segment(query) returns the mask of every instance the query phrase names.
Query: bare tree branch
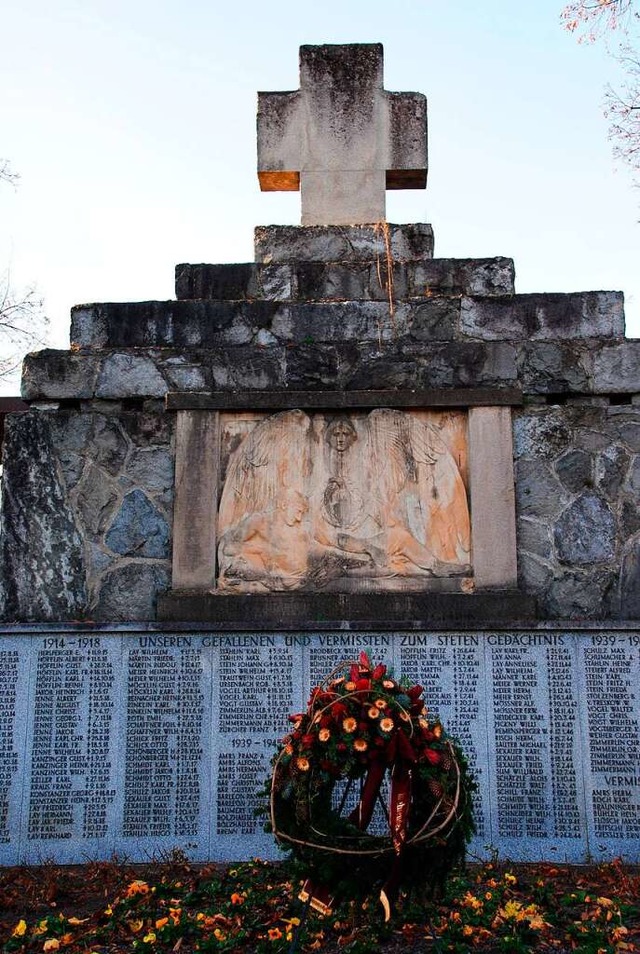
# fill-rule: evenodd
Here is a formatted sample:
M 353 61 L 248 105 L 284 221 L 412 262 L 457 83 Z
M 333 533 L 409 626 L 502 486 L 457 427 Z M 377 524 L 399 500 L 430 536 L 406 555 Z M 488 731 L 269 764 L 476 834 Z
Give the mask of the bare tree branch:
M 49 322 L 43 311 L 43 300 L 37 293 L 35 285 L 17 292 L 12 289 L 9 270 L 0 277 L 0 379 L 8 377 L 20 365 L 23 355 L 33 347 L 45 345 L 44 334 Z M 0 181 L 16 186 L 20 176 L 12 170 L 9 161 L 0 159 Z
M 0 280 L 0 366 L 0 379 L 7 377 L 19 366 L 25 353 L 34 348 L 45 344 L 45 332 L 49 322 L 43 310 L 43 302 L 35 287 L 28 288 L 17 294 L 12 293 L 9 273 L 7 271 Z
M 619 31 L 627 33 L 633 20 L 640 16 L 634 8 L 634 0 L 573 0 L 561 11 L 561 20 L 565 28 L 571 32 L 578 32 L 581 42 L 592 42 L 600 36 L 611 31 Z
M 7 160 L 0 159 L 0 181 L 4 181 L 15 186 L 17 183 L 20 177 L 18 173 L 12 171 L 10 164 Z
M 610 121 L 610 137 L 614 143 L 614 155 L 629 165 L 635 173 L 640 172 L 640 60 L 628 47 L 620 58 L 626 68 L 628 78 L 623 87 L 618 90 L 608 87 L 606 93 L 606 114 Z

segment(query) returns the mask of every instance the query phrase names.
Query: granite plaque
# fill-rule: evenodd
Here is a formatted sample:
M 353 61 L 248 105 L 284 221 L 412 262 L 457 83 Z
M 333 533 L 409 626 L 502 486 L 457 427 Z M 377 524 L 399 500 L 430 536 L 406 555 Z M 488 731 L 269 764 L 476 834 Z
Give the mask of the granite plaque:
M 176 847 L 194 860 L 238 860 L 255 856 L 278 858 L 277 848 L 254 814 L 255 795 L 266 779 L 276 743 L 288 730 L 287 715 L 305 709 L 310 689 L 342 662 L 354 659 L 363 650 L 424 687 L 428 707 L 461 742 L 479 785 L 476 800 L 477 834 L 469 849 L 474 857 L 495 851 L 514 860 L 640 859 L 640 633 L 630 630 L 563 631 L 549 627 L 533 631 L 375 633 L 340 631 L 274 634 L 172 631 L 167 628 L 43 631 L 42 627 L 5 629 L 0 648 L 0 863 L 77 862 L 111 857 L 115 851 L 135 862 L 160 857 Z

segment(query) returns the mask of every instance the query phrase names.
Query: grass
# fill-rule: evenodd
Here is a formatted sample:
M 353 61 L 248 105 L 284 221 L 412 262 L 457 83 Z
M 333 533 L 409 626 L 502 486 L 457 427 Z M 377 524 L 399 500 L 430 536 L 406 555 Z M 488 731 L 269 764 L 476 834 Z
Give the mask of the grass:
M 193 865 L 178 855 L 154 864 L 135 866 L 117 860 L 70 867 L 51 865 L 0 869 L 0 942 L 3 952 L 53 952 L 109 954 L 113 952 L 233 952 L 305 954 L 311 952 L 366 954 L 413 952 L 508 952 L 547 951 L 598 954 L 640 952 L 640 873 L 619 863 L 586 867 L 551 865 L 472 865 L 449 881 L 443 897 L 431 902 L 409 895 L 400 898 L 387 925 L 375 897 L 361 903 L 343 901 L 327 918 L 308 911 L 297 899 L 298 883 L 287 865 L 257 860 L 236 865 Z

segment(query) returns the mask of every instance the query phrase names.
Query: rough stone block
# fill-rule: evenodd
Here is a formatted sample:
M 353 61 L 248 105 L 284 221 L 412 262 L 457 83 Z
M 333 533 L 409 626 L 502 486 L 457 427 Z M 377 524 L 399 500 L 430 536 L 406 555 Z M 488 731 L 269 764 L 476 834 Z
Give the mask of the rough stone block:
M 96 386 L 95 395 L 100 398 L 116 398 L 133 396 L 158 397 L 163 397 L 168 389 L 166 381 L 152 360 L 146 356 L 134 353 L 116 353 L 109 356 L 104 360 Z
M 85 612 L 87 595 L 83 537 L 57 468 L 57 459 L 48 416 L 40 411 L 9 416 L 5 439 L 0 538 L 0 618 L 7 620 L 47 620 L 82 618 Z
M 295 268 L 297 289 L 296 299 L 312 301 L 322 300 L 355 301 L 370 298 L 368 285 L 369 277 L 369 266 L 365 263 L 338 263 L 304 262 Z
M 621 292 L 605 291 L 564 294 L 557 293 L 516 295 L 509 299 L 494 299 L 465 298 L 462 303 L 461 320 L 461 331 L 468 335 L 487 339 L 528 340 L 545 340 L 581 338 L 622 338 L 624 334 L 624 300 Z
M 99 364 L 98 357 L 75 354 L 68 351 L 47 349 L 29 354 L 24 358 L 21 388 L 21 393 L 25 400 L 34 400 L 44 397 L 55 399 L 85 399 L 93 397 Z
M 387 223 L 386 230 L 376 224 L 355 226 L 260 226 L 255 229 L 255 256 L 258 263 L 274 263 L 308 261 L 341 262 L 386 260 L 387 252 L 384 232 L 388 235 L 391 257 L 394 262 L 409 262 L 433 257 L 434 238 L 431 225 L 422 223 L 402 225 Z
M 584 564 L 603 563 L 613 559 L 615 553 L 616 533 L 615 519 L 609 507 L 601 497 L 592 493 L 583 493 L 560 516 L 554 525 L 554 539 L 559 558 L 562 562 L 571 566 Z
M 165 592 L 169 585 L 169 571 L 168 564 L 141 560 L 131 562 L 118 566 L 106 575 L 103 582 L 92 610 L 93 617 L 97 619 L 115 621 L 152 620 L 156 618 L 156 605 L 159 594 Z
M 120 303 L 108 303 L 92 306 L 96 324 L 90 322 L 90 309 L 84 307 L 82 327 L 77 329 L 72 311 L 72 340 L 79 347 L 88 349 L 170 347 L 181 349 L 193 347 L 212 348 L 227 345 L 245 344 L 253 340 L 261 328 L 268 327 L 274 320 L 279 308 L 286 307 L 270 301 L 244 301 L 191 300 L 183 301 Z
M 545 394 L 590 393 L 592 386 L 593 351 L 580 342 L 548 342 L 532 341 L 521 343 L 518 348 L 517 366 L 519 378 L 526 393 L 533 394 L 540 393 Z
M 136 489 L 126 495 L 105 537 L 106 545 L 115 553 L 130 557 L 164 559 L 168 557 L 169 528 L 164 517 L 141 490 Z
M 176 299 L 183 300 L 210 299 L 223 301 L 264 299 L 265 300 L 290 300 L 293 296 L 293 266 L 289 265 L 259 266 L 253 263 L 212 265 L 204 264 L 181 264 L 176 267 Z
M 422 296 L 434 294 L 443 295 L 492 296 L 514 294 L 515 270 L 513 260 L 501 257 L 489 259 L 435 259 L 409 264 L 408 268 L 409 282 L 409 296 Z
M 603 348 L 595 353 L 593 374 L 595 390 L 600 393 L 627 393 L 640 392 L 640 339 L 625 341 L 613 346 Z

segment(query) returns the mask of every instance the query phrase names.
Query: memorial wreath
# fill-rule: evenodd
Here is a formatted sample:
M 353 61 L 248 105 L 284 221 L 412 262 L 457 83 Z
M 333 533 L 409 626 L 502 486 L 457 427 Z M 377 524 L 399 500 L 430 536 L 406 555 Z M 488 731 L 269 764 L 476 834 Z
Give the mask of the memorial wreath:
M 292 731 L 283 739 L 273 760 L 269 802 L 270 826 L 280 845 L 300 863 L 307 879 L 300 896 L 318 910 L 328 913 L 337 894 L 348 897 L 363 896 L 378 887 L 387 919 L 391 902 L 403 884 L 430 890 L 442 885 L 452 867 L 463 860 L 466 844 L 474 831 L 471 798 L 475 786 L 459 745 L 447 735 L 439 719 L 431 718 L 424 701 L 422 687 L 394 677 L 384 664 L 373 665 L 364 652 L 357 662 L 344 662 L 311 692 L 307 712 L 290 716 Z

